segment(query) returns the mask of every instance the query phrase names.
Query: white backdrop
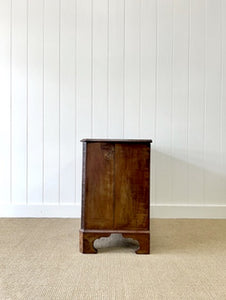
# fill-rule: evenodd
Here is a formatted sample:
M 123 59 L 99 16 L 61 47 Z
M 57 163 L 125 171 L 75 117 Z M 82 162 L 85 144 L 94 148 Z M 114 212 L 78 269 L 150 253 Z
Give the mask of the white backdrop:
M 81 182 L 81 138 L 87 137 L 142 138 L 152 138 L 151 215 L 155 217 L 226 217 L 226 0 L 53 0 L 0 0 L 0 216 L 71 216 L 80 216 Z

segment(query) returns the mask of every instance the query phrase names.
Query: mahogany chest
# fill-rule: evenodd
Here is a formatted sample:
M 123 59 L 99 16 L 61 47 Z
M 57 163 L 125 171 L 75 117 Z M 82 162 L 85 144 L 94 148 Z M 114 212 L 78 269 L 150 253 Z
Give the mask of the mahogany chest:
M 108 236 L 113 233 L 120 233 L 126 238 L 132 238 L 138 241 L 140 246 L 136 253 L 141 254 L 146 254 L 150 253 L 150 234 L 149 219 L 150 199 L 149 201 L 150 189 L 150 150 L 151 140 L 124 140 L 96 139 L 82 139 L 83 147 L 82 204 L 81 226 L 80 233 L 80 252 L 85 253 L 96 253 L 97 251 L 93 245 L 95 239 Z

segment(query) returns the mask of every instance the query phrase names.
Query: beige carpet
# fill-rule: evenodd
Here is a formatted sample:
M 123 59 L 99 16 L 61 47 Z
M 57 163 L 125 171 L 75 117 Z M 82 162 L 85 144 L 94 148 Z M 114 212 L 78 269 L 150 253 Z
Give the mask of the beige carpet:
M 71 219 L 0 219 L 0 300 L 33 299 L 60 299 L 97 300 L 176 299 L 226 299 L 226 220 L 175 220 L 157 219 L 151 220 L 152 235 L 151 244 L 152 255 L 137 255 L 133 253 L 136 245 L 116 236 L 108 241 L 104 239 L 97 241 L 95 246 L 102 247 L 97 255 L 85 255 L 79 253 L 78 244 L 78 238 L 79 220 Z M 103 244 L 112 247 L 103 249 Z

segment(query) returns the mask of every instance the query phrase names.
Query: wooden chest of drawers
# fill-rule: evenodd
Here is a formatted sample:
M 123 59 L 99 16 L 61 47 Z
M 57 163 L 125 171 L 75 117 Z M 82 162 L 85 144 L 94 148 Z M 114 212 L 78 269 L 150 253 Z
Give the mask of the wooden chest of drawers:
M 83 166 L 82 189 L 82 211 L 80 235 L 80 251 L 83 253 L 96 253 L 97 251 L 93 245 L 95 239 L 108 236 L 112 233 L 120 233 L 127 238 L 132 238 L 138 241 L 141 247 L 135 253 L 144 254 L 150 253 L 150 244 L 149 211 L 150 203 L 149 199 L 150 189 L 150 146 L 151 140 L 135 140 L 83 139 Z

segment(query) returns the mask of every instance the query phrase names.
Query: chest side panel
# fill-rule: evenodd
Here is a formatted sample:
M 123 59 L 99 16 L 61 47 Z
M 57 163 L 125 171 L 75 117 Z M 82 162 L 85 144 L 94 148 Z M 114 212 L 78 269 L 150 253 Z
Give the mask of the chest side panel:
M 149 193 L 150 171 L 150 148 L 149 144 L 116 144 L 115 147 L 115 212 L 114 225 L 115 229 L 144 230 L 149 230 Z
M 101 142 L 102 143 L 87 143 L 86 156 L 85 184 L 84 209 L 84 229 L 111 229 L 113 226 L 113 205 L 114 201 L 113 197 L 114 195 L 113 191 L 114 183 L 114 144 Z

